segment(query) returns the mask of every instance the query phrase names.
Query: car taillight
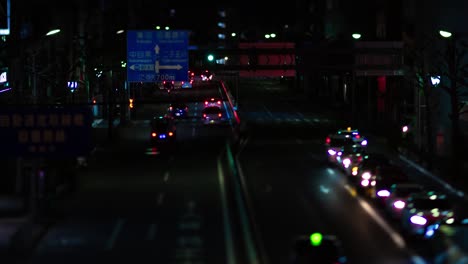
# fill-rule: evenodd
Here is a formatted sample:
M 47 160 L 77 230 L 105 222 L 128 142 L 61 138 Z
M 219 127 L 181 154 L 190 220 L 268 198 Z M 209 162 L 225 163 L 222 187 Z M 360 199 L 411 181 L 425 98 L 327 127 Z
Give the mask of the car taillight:
M 326 139 L 326 144 L 330 144 L 331 140 L 328 136 Z
M 355 137 L 356 139 L 360 139 L 360 135 L 356 135 Z
M 203 117 L 206 118 L 206 114 L 203 114 Z
M 205 105 L 208 105 L 208 101 L 205 101 Z
M 220 105 L 221 103 L 221 101 L 216 102 Z
M 362 160 L 362 156 L 360 156 L 357 158 L 358 162 L 361 162 Z
M 173 132 L 169 132 L 168 134 L 169 136 L 173 136 Z
M 158 134 L 153 132 L 151 135 L 152 137 L 156 137 L 157 135 Z
M 171 112 L 173 108 L 171 107 L 169 107 L 169 109 Z
M 222 114 L 220 113 L 219 112 L 218 117 L 222 117 Z

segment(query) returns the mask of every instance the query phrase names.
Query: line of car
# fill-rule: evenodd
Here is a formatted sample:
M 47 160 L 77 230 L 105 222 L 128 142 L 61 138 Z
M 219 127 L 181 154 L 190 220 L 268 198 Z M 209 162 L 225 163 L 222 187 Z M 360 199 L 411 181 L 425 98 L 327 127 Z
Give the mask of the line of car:
M 169 105 L 165 115 L 154 117 L 151 121 L 150 142 L 152 146 L 158 146 L 176 143 L 177 128 L 176 123 L 178 119 L 190 118 L 188 104 L 178 101 L 180 102 L 174 102 Z M 203 103 L 203 108 L 201 114 L 202 123 L 206 125 L 224 123 L 227 119 L 227 117 L 223 107 L 223 98 L 212 97 L 206 99 Z
M 468 230 L 468 205 L 466 201 L 453 198 L 449 195 L 433 189 L 414 181 L 404 169 L 385 155 L 381 153 L 368 152 L 367 141 L 356 129 L 347 128 L 337 131 L 327 136 L 325 143 L 327 159 L 330 164 L 341 169 L 348 178 L 350 183 L 355 187 L 359 195 L 371 200 L 387 214 L 390 219 L 397 222 L 407 237 L 426 240 L 433 238 L 442 225 L 458 226 Z

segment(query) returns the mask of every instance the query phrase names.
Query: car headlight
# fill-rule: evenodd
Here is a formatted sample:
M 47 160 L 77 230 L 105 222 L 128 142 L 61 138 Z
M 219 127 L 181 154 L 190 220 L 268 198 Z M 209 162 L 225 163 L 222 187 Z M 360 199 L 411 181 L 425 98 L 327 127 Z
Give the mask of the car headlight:
M 361 176 L 362 179 L 369 180 L 371 178 L 371 174 L 368 172 L 364 172 Z

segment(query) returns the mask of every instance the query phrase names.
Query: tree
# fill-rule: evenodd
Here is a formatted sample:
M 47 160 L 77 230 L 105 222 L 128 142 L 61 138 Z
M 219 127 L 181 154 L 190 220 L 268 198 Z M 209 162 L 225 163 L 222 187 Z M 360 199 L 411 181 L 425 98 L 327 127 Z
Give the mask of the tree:
M 445 52 L 442 54 L 440 62 L 435 64 L 437 69 L 442 75 L 442 80 L 440 84 L 441 89 L 447 93 L 450 99 L 450 110 L 449 119 L 451 123 L 451 159 L 452 163 L 450 167 L 452 170 L 451 176 L 453 181 L 455 180 L 460 171 L 460 164 L 463 145 L 463 135 L 460 129 L 460 115 L 463 114 L 462 109 L 465 104 L 460 100 L 462 94 L 468 90 L 467 74 L 468 68 L 468 64 L 466 64 L 466 49 L 468 46 L 466 42 L 461 39 L 459 35 L 455 34 L 451 37 L 447 38 Z
M 416 46 L 413 42 L 407 42 L 405 53 L 408 69 L 405 77 L 412 82 L 413 82 L 417 89 L 417 94 L 414 96 L 423 96 L 423 102 L 426 106 L 424 109 L 425 113 L 424 114 L 425 117 L 421 125 L 421 120 L 417 116 L 417 123 L 418 135 L 425 134 L 425 137 L 421 138 L 417 138 L 418 142 L 418 151 L 426 153 L 427 163 L 431 167 L 434 150 L 432 114 L 438 105 L 432 99 L 434 87 L 431 82 L 431 72 L 429 60 L 431 56 L 431 41 L 427 38 L 423 38 Z M 421 106 L 421 101 L 418 100 L 419 103 L 417 111 L 418 116 Z M 426 133 L 418 133 L 423 130 Z M 421 147 L 425 145 L 425 150 Z M 421 144 L 423 140 L 425 144 Z

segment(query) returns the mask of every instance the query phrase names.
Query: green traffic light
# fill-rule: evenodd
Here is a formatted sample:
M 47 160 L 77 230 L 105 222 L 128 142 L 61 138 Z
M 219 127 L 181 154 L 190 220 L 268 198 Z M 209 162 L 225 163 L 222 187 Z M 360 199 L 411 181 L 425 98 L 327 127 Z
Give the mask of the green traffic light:
M 314 233 L 310 235 L 310 242 L 312 246 L 320 246 L 320 245 L 322 241 L 323 237 L 321 233 Z
M 211 54 L 210 53 L 207 57 L 208 61 L 213 61 L 214 60 L 214 56 Z

